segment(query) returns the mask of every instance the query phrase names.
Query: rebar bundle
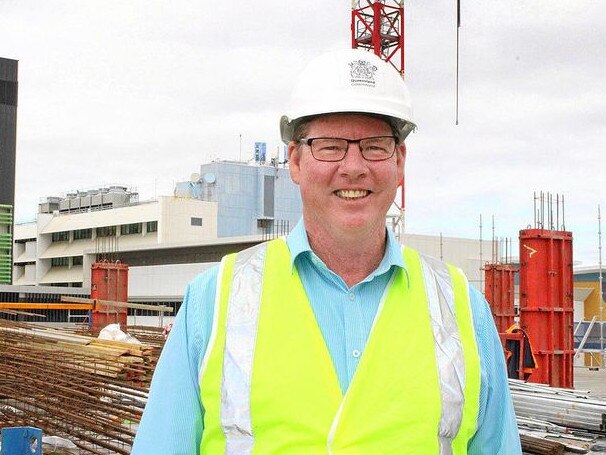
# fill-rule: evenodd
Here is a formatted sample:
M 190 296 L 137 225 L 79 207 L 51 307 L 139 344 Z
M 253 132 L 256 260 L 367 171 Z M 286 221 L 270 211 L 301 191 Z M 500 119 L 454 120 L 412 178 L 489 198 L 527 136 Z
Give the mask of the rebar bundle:
M 129 334 L 135 337 L 140 341 L 146 344 L 146 345 L 156 347 L 160 349 L 162 348 L 165 342 L 167 336 L 166 332 L 163 328 L 147 326 L 129 326 L 128 328 Z
M 509 384 L 515 408 L 516 416 L 544 420 L 555 424 L 593 434 L 606 435 L 606 400 L 590 396 L 589 393 L 575 390 L 550 387 L 545 385 L 526 383 L 519 380 L 509 379 Z
M 61 436 L 72 441 L 80 450 L 81 454 L 129 454 L 135 434 L 147 397 L 151 377 L 160 349 L 155 347 L 91 338 L 35 325 L 0 320 L 0 427 L 26 425 L 35 426 L 42 429 L 45 434 Z

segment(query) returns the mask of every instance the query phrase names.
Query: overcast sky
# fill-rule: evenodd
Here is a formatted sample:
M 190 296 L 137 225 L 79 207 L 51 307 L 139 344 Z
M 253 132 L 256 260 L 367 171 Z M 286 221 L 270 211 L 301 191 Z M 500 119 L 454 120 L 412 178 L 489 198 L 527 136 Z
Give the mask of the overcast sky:
M 202 164 L 214 159 L 239 159 L 242 134 L 242 158 L 251 157 L 254 141 L 266 141 L 270 152 L 279 146 L 278 123 L 294 77 L 310 58 L 323 50 L 350 47 L 350 0 L 233 2 L 74 0 L 0 0 L 0 56 L 19 60 L 19 87 L 16 210 L 16 221 L 34 220 L 39 198 L 115 183 L 136 187 L 144 199 L 171 193 L 174 182 L 188 179 Z M 459 125 L 455 126 L 456 5 L 454 0 L 411 0 L 406 2 L 406 77 L 413 99 L 418 131 L 408 139 L 406 232 L 478 238 L 480 213 L 484 220 L 483 238 L 491 237 L 491 216 L 496 218 L 496 236 L 517 238 L 518 230 L 533 224 L 533 191 L 546 191 L 565 195 L 565 229 L 573 231 L 575 260 L 598 264 L 597 205 L 606 212 L 605 144 L 606 134 L 606 1 L 512 0 L 505 2 L 462 0 L 460 60 Z

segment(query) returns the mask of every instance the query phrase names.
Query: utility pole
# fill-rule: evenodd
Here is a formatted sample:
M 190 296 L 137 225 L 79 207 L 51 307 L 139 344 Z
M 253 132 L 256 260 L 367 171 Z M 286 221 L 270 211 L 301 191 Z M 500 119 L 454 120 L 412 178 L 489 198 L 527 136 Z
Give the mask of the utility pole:
M 479 219 L 479 249 L 480 271 L 480 291 L 485 293 L 486 292 L 484 288 L 483 287 L 483 265 L 482 244 L 482 214 L 480 214 Z
M 602 261 L 602 246 L 601 223 L 601 211 L 599 203 L 598 205 L 598 258 L 599 272 L 598 276 L 599 280 L 599 298 L 600 320 L 600 339 L 601 361 L 601 367 L 604 367 L 604 361 L 606 356 L 604 350 L 604 333 L 603 329 L 604 323 L 604 312 L 603 289 Z

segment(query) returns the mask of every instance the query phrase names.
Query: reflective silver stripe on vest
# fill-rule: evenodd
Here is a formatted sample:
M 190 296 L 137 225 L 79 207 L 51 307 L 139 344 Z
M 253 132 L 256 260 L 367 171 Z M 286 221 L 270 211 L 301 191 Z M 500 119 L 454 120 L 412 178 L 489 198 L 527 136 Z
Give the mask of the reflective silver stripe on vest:
M 252 432 L 250 394 L 254 350 L 257 333 L 262 286 L 262 280 L 267 244 L 264 243 L 239 253 L 236 258 L 227 312 L 225 349 L 223 360 L 223 372 L 221 396 L 221 422 L 226 441 L 226 454 L 232 455 L 251 454 L 254 442 L 254 436 Z
M 464 393 L 465 373 L 463 349 L 455 314 L 454 303 L 454 291 L 453 284 L 447 265 L 438 260 L 427 256 L 420 255 L 434 339 L 441 398 L 441 414 L 439 426 L 439 433 L 440 455 L 452 455 L 452 448 L 451 443 L 457 434 L 461 425 L 464 401 Z

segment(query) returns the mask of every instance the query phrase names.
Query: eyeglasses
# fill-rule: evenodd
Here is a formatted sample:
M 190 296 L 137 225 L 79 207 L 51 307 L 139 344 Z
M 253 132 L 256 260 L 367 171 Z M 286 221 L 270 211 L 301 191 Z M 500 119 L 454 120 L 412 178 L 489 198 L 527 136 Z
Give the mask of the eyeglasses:
M 355 140 L 351 139 L 322 137 L 312 138 L 302 138 L 298 142 L 309 146 L 313 157 L 318 161 L 335 162 L 343 160 L 347 154 L 350 144 L 358 144 L 363 158 L 369 161 L 383 161 L 389 159 L 394 155 L 397 143 L 395 136 L 377 136 L 375 137 L 369 137 Z

